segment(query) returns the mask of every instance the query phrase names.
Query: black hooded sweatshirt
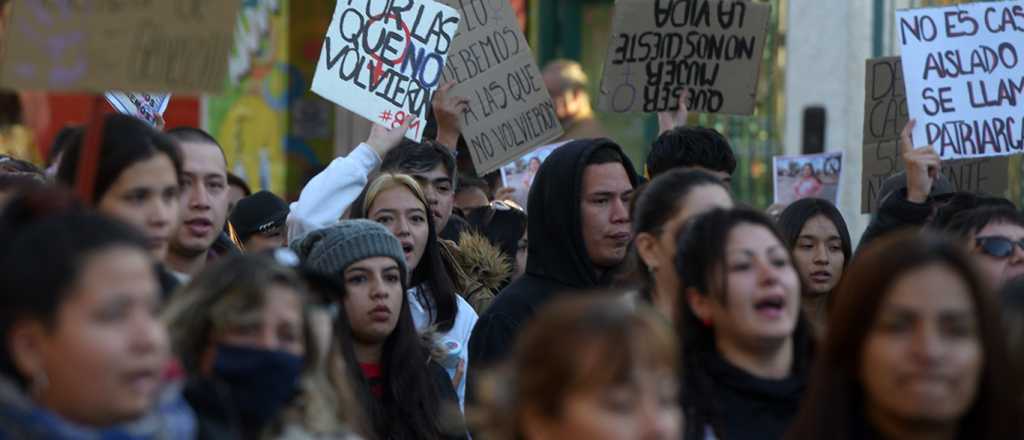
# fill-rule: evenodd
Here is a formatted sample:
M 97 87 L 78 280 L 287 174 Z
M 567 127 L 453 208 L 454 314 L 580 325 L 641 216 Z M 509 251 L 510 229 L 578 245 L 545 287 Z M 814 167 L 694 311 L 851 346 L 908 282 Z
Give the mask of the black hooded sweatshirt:
M 637 185 L 637 176 L 629 159 L 613 141 L 603 138 L 572 141 L 553 151 L 539 169 L 529 194 L 528 257 L 526 272 L 503 290 L 476 323 L 469 344 L 469 378 L 467 396 L 473 397 L 474 373 L 503 359 L 511 350 L 518 333 L 537 311 L 557 293 L 599 287 L 606 284 L 588 256 L 583 242 L 581 212 L 583 176 L 586 165 L 595 151 L 607 148 L 617 152 L 633 186 Z

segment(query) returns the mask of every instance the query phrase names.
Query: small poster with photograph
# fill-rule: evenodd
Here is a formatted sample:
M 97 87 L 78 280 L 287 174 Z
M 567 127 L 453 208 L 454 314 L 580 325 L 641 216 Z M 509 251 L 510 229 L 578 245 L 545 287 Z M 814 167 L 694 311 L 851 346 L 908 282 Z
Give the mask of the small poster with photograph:
M 803 198 L 818 198 L 828 200 L 838 206 L 840 200 L 843 163 L 843 153 L 839 151 L 819 154 L 794 156 L 776 156 L 773 161 L 774 191 L 774 203 L 786 205 Z
M 106 99 L 114 109 L 121 113 L 137 117 L 149 123 L 155 127 L 160 127 L 162 116 L 166 110 L 170 100 L 171 94 L 167 93 L 150 93 L 118 91 L 109 91 L 105 93 Z
M 503 186 L 515 190 L 512 194 L 513 201 L 524 209 L 528 211 L 528 197 L 530 188 L 543 161 L 556 149 L 567 143 L 568 141 L 540 147 L 500 168 Z

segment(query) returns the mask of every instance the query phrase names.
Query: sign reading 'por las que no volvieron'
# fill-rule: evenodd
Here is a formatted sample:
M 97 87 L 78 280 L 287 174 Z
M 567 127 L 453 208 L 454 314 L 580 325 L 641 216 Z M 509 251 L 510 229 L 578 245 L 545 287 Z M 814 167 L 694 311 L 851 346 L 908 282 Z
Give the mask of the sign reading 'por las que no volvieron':
M 682 92 L 689 90 L 688 108 L 694 112 L 748 115 L 754 112 L 757 83 L 770 13 L 770 5 L 742 0 L 617 0 L 611 35 L 600 91 L 599 107 L 605 111 L 620 112 L 656 112 L 677 110 Z
M 397 127 L 410 118 L 418 119 L 407 131 L 406 137 L 418 142 L 422 136 L 434 91 L 439 86 L 446 59 L 460 22 L 460 16 L 454 9 L 430 0 L 339 0 L 326 36 L 312 84 L 313 92 L 374 122 L 389 128 Z
M 460 125 L 477 173 L 483 175 L 512 161 L 560 136 L 562 132 L 554 107 L 527 41 L 521 30 L 509 0 L 442 0 L 462 12 L 463 22 L 446 65 L 444 81 L 456 81 L 457 85 L 448 93 L 470 99 L 468 109 L 462 116 Z
M 985 2 L 936 8 L 896 11 L 896 31 L 901 44 L 903 68 L 910 116 L 919 120 L 912 136 L 916 145 L 933 145 L 944 159 L 967 158 L 1006 155 L 1024 152 L 1024 44 L 1024 1 L 1008 2 Z
M 15 0 L 6 32 L 2 37 L 5 49 L 0 70 L 0 85 L 20 89 L 100 92 L 113 89 L 126 90 L 218 93 L 225 85 L 229 52 L 234 40 L 233 28 L 223 24 L 235 22 L 240 0 L 84 1 Z

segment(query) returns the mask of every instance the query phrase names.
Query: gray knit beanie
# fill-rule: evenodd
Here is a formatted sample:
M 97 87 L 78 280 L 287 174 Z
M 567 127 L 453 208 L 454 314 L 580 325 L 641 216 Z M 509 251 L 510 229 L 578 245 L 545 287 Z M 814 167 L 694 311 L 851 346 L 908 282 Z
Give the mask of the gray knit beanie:
M 342 220 L 335 225 L 314 231 L 295 241 L 290 246 L 299 256 L 307 267 L 326 275 L 340 275 L 350 265 L 364 259 L 375 257 L 390 257 L 397 262 L 404 280 L 406 276 L 407 269 L 404 252 L 399 241 L 384 226 L 369 220 Z

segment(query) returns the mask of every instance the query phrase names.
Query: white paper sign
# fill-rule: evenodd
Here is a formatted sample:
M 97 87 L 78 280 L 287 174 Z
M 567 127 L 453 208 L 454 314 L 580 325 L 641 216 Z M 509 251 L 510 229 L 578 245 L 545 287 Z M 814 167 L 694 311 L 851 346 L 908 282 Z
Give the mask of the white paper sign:
M 171 94 L 167 93 L 161 94 L 153 94 L 138 92 L 109 91 L 104 94 L 106 99 L 112 107 L 120 113 L 134 116 L 147 122 L 154 126 L 158 126 L 158 119 L 161 118 L 169 103 Z
M 943 159 L 960 159 L 1024 153 L 1024 1 L 1007 2 L 983 2 L 938 8 L 896 11 L 896 32 L 902 48 L 902 62 L 910 116 L 918 120 L 913 135 L 915 145 L 933 145 Z
M 454 9 L 431 0 L 339 0 L 326 36 L 312 84 L 313 92 L 376 123 L 390 128 L 397 127 L 410 117 L 418 120 L 407 132 L 405 136 L 417 142 L 421 140 L 434 91 L 440 84 L 446 60 L 460 22 L 459 14 Z

